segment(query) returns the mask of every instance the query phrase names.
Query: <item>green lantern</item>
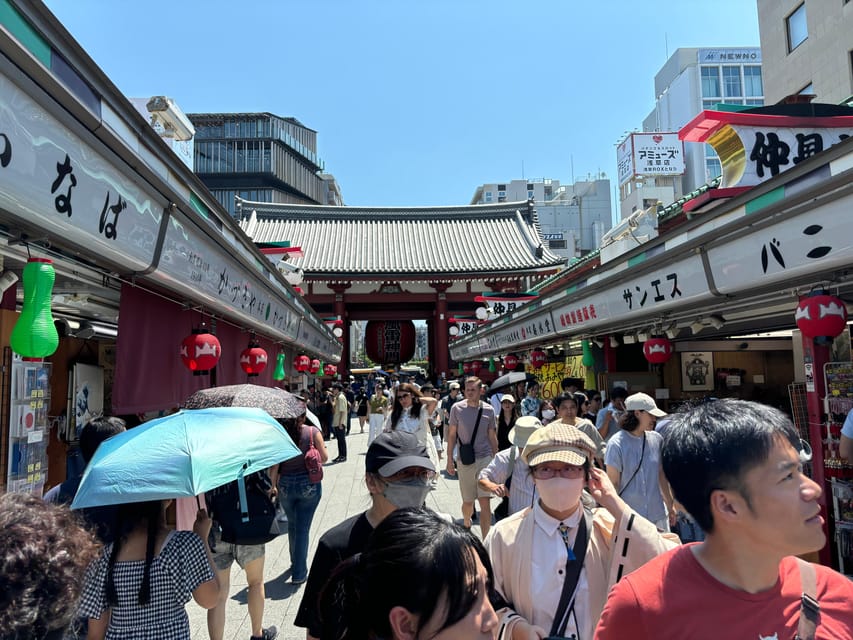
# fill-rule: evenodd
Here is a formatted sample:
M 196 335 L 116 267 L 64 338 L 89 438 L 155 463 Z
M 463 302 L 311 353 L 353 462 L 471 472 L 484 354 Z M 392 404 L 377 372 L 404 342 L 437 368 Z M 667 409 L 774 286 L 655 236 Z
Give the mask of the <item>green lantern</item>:
M 277 356 L 276 365 L 273 374 L 273 379 L 278 381 L 284 380 L 286 376 L 285 369 L 285 354 L 280 352 Z
M 21 313 L 12 331 L 10 340 L 13 351 L 26 358 L 44 358 L 54 353 L 58 347 L 59 338 L 51 312 L 51 298 L 55 277 L 55 272 L 50 259 L 31 258 L 23 270 L 22 280 L 24 292 L 24 299 Z
M 595 360 L 592 352 L 590 340 L 582 340 L 582 347 L 583 353 L 581 362 L 584 367 L 593 367 Z
M 458 364 L 458 376 L 462 376 L 464 373 L 463 369 L 463 365 L 460 361 Z
M 496 366 L 494 360 L 494 358 L 490 357 L 489 360 L 488 369 L 491 373 L 496 371 Z

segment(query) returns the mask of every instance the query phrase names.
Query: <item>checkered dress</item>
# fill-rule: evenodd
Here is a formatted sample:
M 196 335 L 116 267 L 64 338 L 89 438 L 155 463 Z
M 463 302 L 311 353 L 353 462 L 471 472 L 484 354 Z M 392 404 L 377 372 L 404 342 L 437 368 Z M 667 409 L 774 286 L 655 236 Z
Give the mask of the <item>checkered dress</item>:
M 144 572 L 144 561 L 116 562 L 114 576 L 119 605 L 112 609 L 106 640 L 151 640 L 165 638 L 178 640 L 190 638 L 190 627 L 184 605 L 191 599 L 193 591 L 201 584 L 214 578 L 214 573 L 208 561 L 202 541 L 196 534 L 186 531 L 177 531 L 169 534 L 159 554 L 154 557 L 150 570 L 151 584 L 151 601 L 145 606 L 138 605 L 138 596 Z M 106 580 L 112 544 L 110 544 L 88 570 L 79 612 L 82 617 L 99 618 L 109 607 L 106 596 Z

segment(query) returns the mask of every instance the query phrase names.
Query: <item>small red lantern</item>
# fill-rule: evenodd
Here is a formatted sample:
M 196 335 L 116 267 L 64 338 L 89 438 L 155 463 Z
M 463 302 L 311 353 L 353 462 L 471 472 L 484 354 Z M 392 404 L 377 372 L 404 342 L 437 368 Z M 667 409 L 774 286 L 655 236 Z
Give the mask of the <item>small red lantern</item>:
M 518 357 L 512 354 L 504 356 L 503 361 L 504 367 L 509 371 L 514 371 L 518 363 Z
M 540 350 L 535 350 L 530 353 L 530 365 L 535 369 L 539 369 L 545 364 L 547 360 L 547 356 L 545 352 Z
M 221 355 L 221 345 L 218 339 L 212 334 L 208 333 L 206 325 L 201 325 L 182 341 L 179 353 L 184 365 L 196 375 L 201 375 L 206 373 L 216 366 Z
M 311 360 L 309 370 L 310 374 L 316 374 L 320 369 L 321 365 L 320 360 L 315 358 Z
M 469 362 L 464 362 L 462 366 L 463 372 L 466 376 L 467 375 L 471 374 L 472 370 L 471 363 Z
M 662 364 L 670 359 L 674 351 L 672 343 L 668 339 L 661 337 L 652 337 L 643 344 L 643 353 L 648 362 L 652 364 Z
M 308 370 L 310 366 L 310 359 L 304 354 L 297 357 L 294 361 L 294 368 L 299 372 L 304 372 Z
M 848 317 L 846 306 L 842 300 L 823 291 L 819 291 L 812 295 L 802 298 L 799 303 L 795 315 L 796 323 L 802 334 L 809 338 L 826 341 L 839 335 L 845 330 Z
M 324 372 L 327 377 L 329 377 L 333 376 L 337 372 L 337 368 L 335 365 L 331 364 L 326 364 L 324 368 Z
M 266 367 L 268 358 L 267 352 L 256 344 L 253 343 L 240 354 L 240 365 L 244 372 L 250 377 L 258 375 Z
M 470 367 L 472 375 L 477 376 L 482 368 L 482 362 L 478 360 L 475 360 L 470 363 Z

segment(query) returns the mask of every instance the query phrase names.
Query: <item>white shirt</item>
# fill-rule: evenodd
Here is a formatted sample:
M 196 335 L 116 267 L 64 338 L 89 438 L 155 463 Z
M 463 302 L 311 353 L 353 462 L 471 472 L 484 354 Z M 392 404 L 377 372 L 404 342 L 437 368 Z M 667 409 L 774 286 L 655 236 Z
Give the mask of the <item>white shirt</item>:
M 411 433 L 415 433 L 418 431 L 420 424 L 420 416 L 412 416 L 411 407 L 408 408 L 404 408 L 398 420 L 396 427 L 399 430 Z M 389 412 L 388 419 L 388 428 L 390 429 L 391 414 Z
M 539 626 L 549 633 L 557 609 L 562 591 L 568 555 L 566 547 L 558 528 L 561 522 L 570 527 L 569 536 L 569 545 L 574 546 L 578 525 L 583 515 L 582 505 L 566 520 L 560 521 L 545 513 L 537 499 L 534 509 L 534 534 L 532 546 L 532 563 L 531 598 L 534 603 L 532 620 L 527 621 Z M 564 637 L 569 637 L 574 633 L 581 640 L 593 640 L 593 625 L 589 617 L 589 592 L 585 569 L 581 569 L 574 597 L 574 615 L 569 617 Z

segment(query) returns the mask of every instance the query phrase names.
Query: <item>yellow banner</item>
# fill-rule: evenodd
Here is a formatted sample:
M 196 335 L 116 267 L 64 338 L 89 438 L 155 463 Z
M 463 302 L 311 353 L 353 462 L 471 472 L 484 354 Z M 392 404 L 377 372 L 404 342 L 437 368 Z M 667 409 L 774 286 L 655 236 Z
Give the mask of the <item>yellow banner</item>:
M 537 377 L 540 383 L 540 397 L 549 400 L 557 396 L 561 391 L 560 385 L 562 380 L 567 377 L 586 379 L 586 368 L 582 364 L 582 356 L 569 356 L 562 362 L 550 362 L 538 369 L 534 369 L 526 364 L 526 371 Z

